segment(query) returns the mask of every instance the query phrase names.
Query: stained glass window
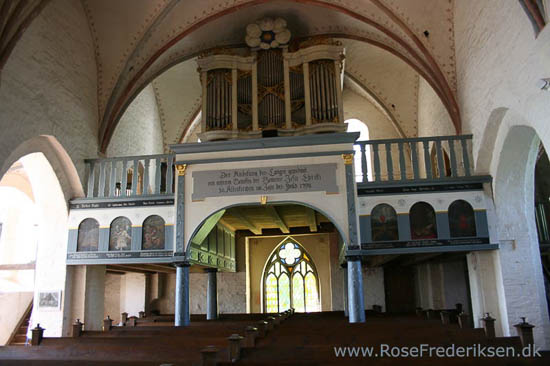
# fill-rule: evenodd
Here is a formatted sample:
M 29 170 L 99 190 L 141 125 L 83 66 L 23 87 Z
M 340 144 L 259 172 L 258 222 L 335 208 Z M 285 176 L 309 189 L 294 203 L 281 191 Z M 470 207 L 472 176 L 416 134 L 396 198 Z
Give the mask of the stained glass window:
M 292 307 L 298 312 L 309 312 L 320 311 L 320 305 L 318 285 L 318 276 L 313 263 L 310 258 L 301 245 L 295 242 L 289 238 L 284 241 L 273 253 L 267 262 L 266 270 L 264 276 L 264 291 L 265 311 L 269 313 L 276 312 L 282 312 Z

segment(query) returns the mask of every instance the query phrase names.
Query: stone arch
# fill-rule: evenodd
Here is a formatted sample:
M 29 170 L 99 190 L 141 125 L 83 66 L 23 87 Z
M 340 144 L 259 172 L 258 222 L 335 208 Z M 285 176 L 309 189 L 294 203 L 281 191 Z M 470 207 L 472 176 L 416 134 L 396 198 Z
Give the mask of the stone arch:
M 20 162 L 23 166 L 29 179 L 35 201 L 35 208 L 37 216 L 37 241 L 34 294 L 34 302 L 37 303 L 41 292 L 58 291 L 62 293 L 59 307 L 54 311 L 34 306 L 31 318 L 30 329 L 39 323 L 45 328 L 47 336 L 59 336 L 67 334 L 71 317 L 71 278 L 72 271 L 66 268 L 66 247 L 68 231 L 68 202 L 71 198 L 84 195 L 75 167 L 66 152 L 56 139 L 50 136 L 37 136 L 26 141 L 13 151 L 2 166 L 2 175 L 9 170 L 14 163 Z
M 0 177 L 2 177 L 14 163 L 22 157 L 34 153 L 42 153 L 48 161 L 56 175 L 67 203 L 71 199 L 84 197 L 84 191 L 77 171 L 71 159 L 64 148 L 55 137 L 47 135 L 40 135 L 25 141 L 18 146 L 8 157 L 2 164 L 0 172 Z
M 493 152 L 497 137 L 498 132 L 502 122 L 509 108 L 500 107 L 493 110 L 490 115 L 481 139 L 478 144 L 479 148 L 477 151 L 477 157 L 475 165 L 475 170 L 476 174 L 486 174 L 490 172 Z
M 186 240 L 184 250 L 188 259 L 190 255 L 191 242 L 204 223 L 211 217 L 220 211 L 235 207 L 250 206 L 259 206 L 259 204 L 255 202 L 244 202 L 242 203 L 237 203 L 228 205 L 224 207 L 214 209 L 210 212 L 193 228 L 192 233 L 188 238 L 188 240 Z M 305 206 L 317 211 L 325 216 L 334 225 L 342 240 L 345 246 L 349 239 L 348 235 L 344 235 L 345 231 L 342 229 L 348 226 L 341 221 L 334 218 L 323 210 L 310 204 L 305 202 L 295 201 L 279 201 L 278 204 L 293 204 Z
M 501 246 L 499 252 L 503 270 L 502 273 L 508 318 L 508 327 L 512 328 L 519 318 L 528 314 L 531 321 L 539 326 L 535 331 L 535 342 L 542 344 L 550 344 L 550 329 L 538 239 L 534 213 L 534 169 L 540 140 L 536 131 L 517 115 L 509 114 L 516 119 L 503 120 L 495 146 L 499 159 L 493 159 L 491 166 L 496 166 L 494 177 L 494 200 L 498 222 L 497 229 Z M 529 301 L 518 303 L 518 296 L 530 292 Z M 522 290 L 520 295 L 516 286 L 520 286 Z M 499 138 L 503 142 L 498 144 Z

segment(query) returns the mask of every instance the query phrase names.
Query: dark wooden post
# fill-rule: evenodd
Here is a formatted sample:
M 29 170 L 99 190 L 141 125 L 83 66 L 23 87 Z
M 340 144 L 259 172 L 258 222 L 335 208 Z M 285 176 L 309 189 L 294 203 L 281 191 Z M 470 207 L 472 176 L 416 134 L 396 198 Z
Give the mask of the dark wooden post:
M 488 338 L 495 338 L 495 326 L 494 324 L 496 319 L 491 317 L 489 313 L 488 314 L 487 312 L 485 317 L 480 320 L 483 320 L 485 333 Z
M 215 346 L 210 345 L 204 348 L 200 351 L 201 353 L 202 366 L 215 366 L 217 363 L 217 355 L 219 351 Z
M 526 322 L 526 318 L 522 316 L 522 322 L 514 325 L 519 336 L 521 340 L 523 348 L 534 344 L 533 328 L 535 327 L 535 326 Z
M 257 323 L 258 327 L 258 337 L 265 337 L 267 333 L 267 328 L 268 324 L 266 321 L 262 320 Z
M 31 344 L 33 346 L 38 346 L 41 342 L 43 338 L 43 334 L 45 329 L 40 327 L 40 323 L 39 325 L 38 323 L 36 327 L 32 329 L 32 333 Z
M 83 329 L 83 322 L 82 324 L 78 318 L 75 323 L 72 324 L 72 337 L 80 337 L 81 334 Z
M 275 318 L 271 316 L 270 316 L 266 318 L 267 324 L 267 330 L 269 331 L 274 329 L 274 326 Z
M 128 318 L 128 326 L 135 327 L 137 324 L 137 318 L 138 317 L 132 316 Z
M 451 313 L 447 311 L 441 311 L 440 313 L 441 321 L 443 325 L 447 325 L 450 324 Z
M 463 313 L 458 314 L 458 321 L 460 328 L 464 328 L 463 329 L 467 328 L 471 328 L 470 315 L 466 313 L 462 312 Z
M 274 321 L 274 325 L 276 326 L 280 325 L 282 319 L 281 318 L 281 314 L 277 313 L 273 315 Z
M 232 334 L 232 335 L 228 337 L 229 345 L 229 352 L 230 360 L 231 362 L 235 362 L 240 359 L 241 343 L 244 337 L 241 336 L 237 334 Z
M 255 339 L 258 333 L 258 328 L 251 326 L 247 326 L 245 330 L 245 345 L 247 348 L 251 348 L 255 347 Z
M 103 331 L 110 331 L 112 327 L 112 320 L 109 315 L 108 315 L 106 319 L 103 320 Z

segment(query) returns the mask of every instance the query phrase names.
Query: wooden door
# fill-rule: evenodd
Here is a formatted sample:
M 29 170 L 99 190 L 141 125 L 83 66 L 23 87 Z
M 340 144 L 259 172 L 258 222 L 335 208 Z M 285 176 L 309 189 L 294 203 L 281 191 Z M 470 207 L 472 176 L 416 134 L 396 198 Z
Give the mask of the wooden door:
M 387 312 L 394 313 L 414 313 L 415 309 L 415 274 L 412 266 L 397 266 L 388 266 L 384 268 L 385 296 Z

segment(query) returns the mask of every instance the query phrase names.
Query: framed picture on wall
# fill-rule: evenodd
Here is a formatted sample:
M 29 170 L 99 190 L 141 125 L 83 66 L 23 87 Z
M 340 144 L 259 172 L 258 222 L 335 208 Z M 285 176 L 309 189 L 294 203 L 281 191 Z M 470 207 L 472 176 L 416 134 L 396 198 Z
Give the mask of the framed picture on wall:
M 57 291 L 39 292 L 38 305 L 40 310 L 61 310 L 61 294 L 62 296 L 61 289 Z

